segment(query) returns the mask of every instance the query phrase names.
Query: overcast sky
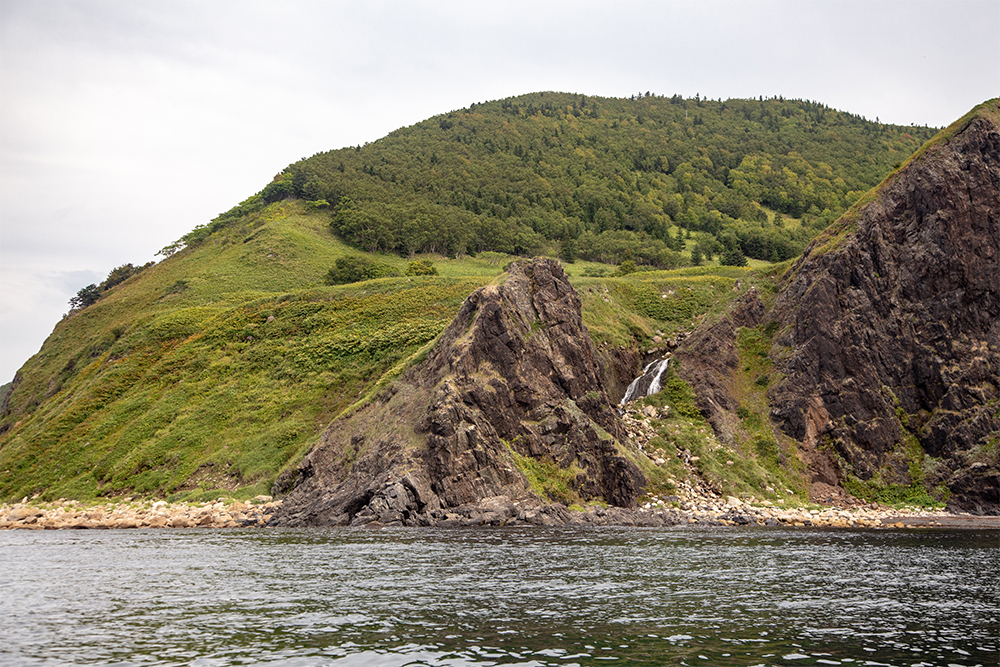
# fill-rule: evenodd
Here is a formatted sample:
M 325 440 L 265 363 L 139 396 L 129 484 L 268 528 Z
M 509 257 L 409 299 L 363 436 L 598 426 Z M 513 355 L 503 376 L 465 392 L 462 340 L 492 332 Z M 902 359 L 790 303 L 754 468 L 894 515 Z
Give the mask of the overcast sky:
M 158 250 L 254 193 L 289 163 L 318 152 L 373 141 L 400 127 L 477 102 L 543 90 L 626 97 L 637 92 L 717 98 L 771 96 L 817 100 L 835 108 L 893 123 L 944 126 L 1000 91 L 1000 2 L 993 0 L 821 2 L 790 1 L 520 2 L 400 2 L 161 0 L 0 0 L 0 383 L 6 382 L 40 346 L 81 286 L 102 280 L 115 265 L 150 261 Z

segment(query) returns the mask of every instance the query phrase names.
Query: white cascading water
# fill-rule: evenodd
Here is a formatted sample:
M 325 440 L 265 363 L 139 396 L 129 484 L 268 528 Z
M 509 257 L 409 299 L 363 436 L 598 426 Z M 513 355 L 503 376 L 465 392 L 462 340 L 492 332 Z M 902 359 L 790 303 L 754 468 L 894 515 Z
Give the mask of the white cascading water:
M 652 395 L 658 392 L 662 389 L 661 380 L 662 376 L 668 367 L 670 359 L 667 358 L 649 363 L 643 370 L 642 374 L 631 382 L 622 400 L 620 401 L 619 406 L 623 406 L 627 403 L 637 399 Z
M 662 388 L 661 379 L 668 367 L 670 359 L 666 358 L 657 363 L 660 365 L 654 368 L 655 374 L 649 388 L 646 393 L 647 397 L 659 392 Z

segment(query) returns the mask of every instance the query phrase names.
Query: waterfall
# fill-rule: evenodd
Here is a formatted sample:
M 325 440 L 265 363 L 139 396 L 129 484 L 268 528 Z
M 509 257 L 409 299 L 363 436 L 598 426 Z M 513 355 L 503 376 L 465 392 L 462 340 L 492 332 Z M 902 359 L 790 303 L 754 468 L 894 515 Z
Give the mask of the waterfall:
M 618 405 L 623 406 L 627 403 L 659 392 L 662 388 L 661 382 L 662 376 L 668 367 L 670 359 L 665 358 L 660 360 L 649 363 L 643 370 L 643 374 L 633 380 L 627 389 L 625 395 Z

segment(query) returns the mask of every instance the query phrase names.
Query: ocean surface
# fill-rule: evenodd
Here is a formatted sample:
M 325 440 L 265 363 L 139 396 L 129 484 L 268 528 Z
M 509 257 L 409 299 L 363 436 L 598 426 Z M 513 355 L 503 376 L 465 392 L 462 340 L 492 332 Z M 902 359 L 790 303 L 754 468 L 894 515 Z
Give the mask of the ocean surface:
M 995 667 L 1000 661 L 1000 531 L 680 528 L 674 529 L 399 529 L 0 531 L 0 665 L 428 665 L 981 665 Z

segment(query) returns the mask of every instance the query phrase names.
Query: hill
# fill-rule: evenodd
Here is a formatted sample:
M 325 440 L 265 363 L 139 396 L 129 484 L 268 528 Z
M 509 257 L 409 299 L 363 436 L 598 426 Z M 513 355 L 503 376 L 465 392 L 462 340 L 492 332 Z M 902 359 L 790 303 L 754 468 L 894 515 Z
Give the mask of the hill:
M 510 521 L 602 522 L 601 510 L 575 516 L 555 511 L 540 519 L 535 512 L 545 501 L 578 507 L 603 503 L 631 509 L 642 495 L 661 502 L 660 493 L 694 481 L 715 491 L 786 501 L 806 486 L 809 499 L 841 505 L 867 500 L 929 504 L 946 501 L 953 510 L 1000 514 L 999 410 L 1000 319 L 1000 102 L 992 99 L 950 127 L 870 193 L 791 265 L 730 288 L 740 296 L 720 315 L 698 327 L 667 364 L 648 364 L 650 390 L 639 420 L 616 413 L 599 369 L 613 365 L 614 354 L 597 354 L 581 318 L 581 303 L 555 260 L 514 263 L 504 283 L 475 291 L 429 354 L 376 399 L 347 418 L 334 421 L 305 459 L 276 486 L 290 492 L 278 512 L 278 525 L 502 525 Z M 621 514 L 619 520 L 631 524 L 664 520 Z
M 715 255 L 736 244 L 746 256 L 771 262 L 793 258 L 816 235 L 934 134 L 934 129 L 883 125 L 812 102 L 775 99 L 718 101 L 647 96 L 625 100 L 547 92 L 474 105 L 396 131 L 371 144 L 321 153 L 290 165 L 257 195 L 177 243 L 189 245 L 245 213 L 282 198 L 296 197 L 333 210 L 333 228 L 348 243 L 371 252 L 462 254 L 490 251 L 529 256 L 548 252 L 615 264 L 628 259 L 660 268 L 675 268 L 689 263 L 677 235 L 698 240 L 702 253 Z
M 471 292 L 495 280 L 513 254 L 557 253 L 580 260 L 566 266 L 583 302 L 583 318 L 598 349 L 609 394 L 623 390 L 646 350 L 692 328 L 699 318 L 718 311 L 755 280 L 743 269 L 717 267 L 719 253 L 733 245 L 750 256 L 785 257 L 911 153 L 929 129 L 883 126 L 812 103 L 776 100 L 718 102 L 649 96 L 625 101 L 542 93 L 469 107 L 398 131 L 373 144 L 321 154 L 291 165 L 257 194 L 182 239 L 155 265 L 112 274 L 87 306 L 74 309 L 18 373 L 0 414 L 0 498 L 147 495 L 189 499 L 268 492 L 280 471 L 292 469 L 335 416 L 348 414 L 425 354 Z M 324 278 L 338 260 L 363 254 L 396 275 L 344 285 L 326 285 Z M 611 276 L 613 265 L 629 259 L 648 268 L 684 265 L 696 245 L 714 257 L 702 268 Z M 412 255 L 422 251 L 440 273 L 405 276 Z

